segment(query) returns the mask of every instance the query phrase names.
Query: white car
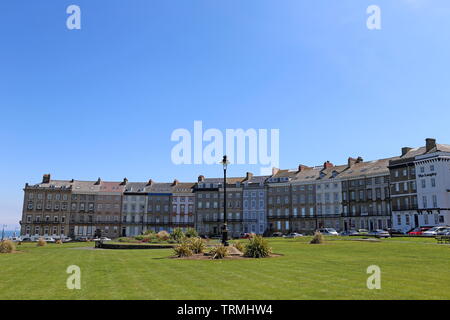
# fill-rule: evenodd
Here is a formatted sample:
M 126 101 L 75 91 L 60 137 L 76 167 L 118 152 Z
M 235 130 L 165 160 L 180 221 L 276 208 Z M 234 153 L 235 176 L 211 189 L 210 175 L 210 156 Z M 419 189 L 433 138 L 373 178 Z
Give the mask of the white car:
M 293 238 L 302 237 L 303 235 L 304 234 L 297 233 L 293 232 L 295 233 L 290 233 L 290 234 L 285 237 L 287 238 Z
M 426 231 L 424 231 L 422 235 L 424 236 L 433 237 L 437 235 L 437 233 L 449 227 L 447 226 L 436 226 Z
M 367 234 L 372 235 L 378 238 L 387 238 L 391 236 L 389 232 L 385 230 L 379 229 L 375 229 L 377 230 L 372 231 Z
M 102 237 L 101 236 L 100 241 L 111 241 L 111 239 L 107 237 Z
M 49 243 L 53 243 L 57 241 L 52 237 L 48 236 L 44 236 L 46 237 L 43 237 L 44 240 Z
M 318 229 L 317 231 L 324 235 L 337 236 L 339 235 L 337 231 L 333 228 L 320 228 L 322 229 Z

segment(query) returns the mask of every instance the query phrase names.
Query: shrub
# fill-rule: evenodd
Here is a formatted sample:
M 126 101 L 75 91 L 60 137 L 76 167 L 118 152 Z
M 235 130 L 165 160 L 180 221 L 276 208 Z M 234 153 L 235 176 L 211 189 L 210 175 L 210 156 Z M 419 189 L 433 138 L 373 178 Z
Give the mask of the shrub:
M 267 240 L 262 237 L 263 236 L 256 235 L 256 236 L 249 238 L 248 242 L 245 247 L 244 252 L 245 250 L 244 254 L 246 257 L 257 258 L 262 258 L 267 257 L 271 254 L 272 250 L 269 246 Z
M 243 243 L 239 241 L 236 242 L 232 245 L 238 250 L 241 252 L 244 252 L 245 248 Z
M 138 242 L 139 241 L 134 238 L 130 237 L 121 237 L 116 240 L 119 242 L 134 243 Z
M 13 253 L 15 250 L 15 243 L 10 240 L 5 240 L 0 242 L 0 253 Z
M 156 235 L 157 239 L 161 241 L 166 241 L 170 238 L 170 234 L 166 231 L 163 230 L 163 231 L 158 232 Z
M 141 241 L 144 239 L 144 235 L 138 235 L 134 237 L 136 240 Z
M 185 237 L 185 235 L 181 228 L 175 228 L 170 236 L 173 240 L 179 243 L 181 243 Z
M 61 245 L 62 243 L 62 242 L 59 238 L 58 241 L 57 239 L 55 243 Z
M 39 238 L 38 243 L 37 241 L 37 246 L 44 246 L 48 243 L 42 238 Z
M 205 241 L 202 239 L 198 237 L 194 237 L 196 238 L 192 238 L 188 241 L 190 249 L 196 254 L 202 253 L 204 252 L 206 248 Z
M 210 250 L 210 253 L 212 257 L 212 259 L 222 259 L 229 255 L 228 250 L 228 248 L 222 245 L 218 245 L 220 246 L 215 247 Z
M 189 243 L 185 242 L 183 242 L 175 247 L 174 250 L 176 256 L 181 257 L 186 257 L 194 255 L 189 245 Z
M 144 233 L 144 235 L 151 235 L 155 236 L 156 234 L 156 232 L 152 230 L 146 230 Z
M 185 236 L 189 238 L 199 237 L 198 236 L 198 232 L 193 228 L 188 228 L 185 233 Z
M 324 236 L 319 232 L 315 232 L 314 236 L 310 242 L 310 244 L 323 244 L 325 241 Z

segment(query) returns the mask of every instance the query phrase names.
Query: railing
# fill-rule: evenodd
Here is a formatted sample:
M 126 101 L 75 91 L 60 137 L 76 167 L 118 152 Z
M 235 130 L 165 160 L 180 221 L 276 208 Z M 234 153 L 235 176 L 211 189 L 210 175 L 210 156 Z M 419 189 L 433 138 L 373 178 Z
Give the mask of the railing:
M 205 218 L 204 217 L 203 222 L 223 223 L 224 221 L 224 219 L 222 218 L 215 218 L 217 219 L 211 218 Z M 228 217 L 227 222 L 243 222 L 244 220 L 243 218 L 229 218 Z M 245 220 L 246 222 L 247 220 L 247 219 Z

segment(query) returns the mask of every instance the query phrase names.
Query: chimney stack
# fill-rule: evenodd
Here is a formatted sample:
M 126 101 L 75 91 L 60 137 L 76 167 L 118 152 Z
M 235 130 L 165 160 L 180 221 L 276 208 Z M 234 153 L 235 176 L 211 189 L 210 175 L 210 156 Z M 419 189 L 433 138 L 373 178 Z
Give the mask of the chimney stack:
M 147 183 L 147 186 L 151 186 L 153 184 L 153 180 L 151 179 L 149 179 Z
M 205 179 L 206 178 L 202 175 L 199 175 L 198 178 L 198 182 L 203 182 Z
M 348 167 L 352 167 L 356 162 L 357 160 L 355 158 L 349 157 L 348 160 Z
M 430 152 L 429 151 L 436 147 L 436 139 L 431 138 L 427 138 L 426 141 L 426 152 Z
M 278 173 L 279 169 L 280 168 L 277 168 L 273 167 L 272 170 L 272 175 L 276 175 Z
M 330 168 L 334 166 L 330 161 L 326 161 L 325 163 L 324 161 L 323 169 L 325 169 Z
M 122 183 L 120 184 L 122 185 L 126 185 L 128 183 L 128 179 L 126 178 L 124 178 Z
M 51 175 L 49 174 L 44 174 L 43 176 L 42 183 L 50 183 L 50 181 Z
M 172 186 L 174 186 L 178 185 L 179 181 L 176 179 L 175 178 L 172 184 Z
M 96 185 L 100 185 L 101 181 L 101 178 L 99 177 L 95 184 Z
M 247 171 L 245 180 L 248 181 L 252 179 L 253 177 L 253 173 L 249 172 L 248 173 Z
M 412 150 L 412 148 L 408 147 L 403 147 L 401 150 L 401 155 L 403 156 L 407 154 L 408 152 Z
M 298 167 L 298 172 L 301 172 L 311 168 L 308 167 L 308 166 L 300 164 Z
M 359 156 L 356 160 L 356 163 L 360 163 L 363 162 L 363 158 Z

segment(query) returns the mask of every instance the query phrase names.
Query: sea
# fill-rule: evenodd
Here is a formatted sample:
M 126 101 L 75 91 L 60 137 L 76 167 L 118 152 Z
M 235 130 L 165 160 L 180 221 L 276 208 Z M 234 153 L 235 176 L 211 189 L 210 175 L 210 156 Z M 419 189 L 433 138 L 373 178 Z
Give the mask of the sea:
M 17 237 L 18 236 L 20 235 L 20 231 L 16 231 L 16 232 L 12 230 L 5 230 L 4 233 L 4 238 L 9 238 L 14 236 L 14 234 L 15 232 Z M 2 230 L 0 228 L 0 240 L 2 235 Z

